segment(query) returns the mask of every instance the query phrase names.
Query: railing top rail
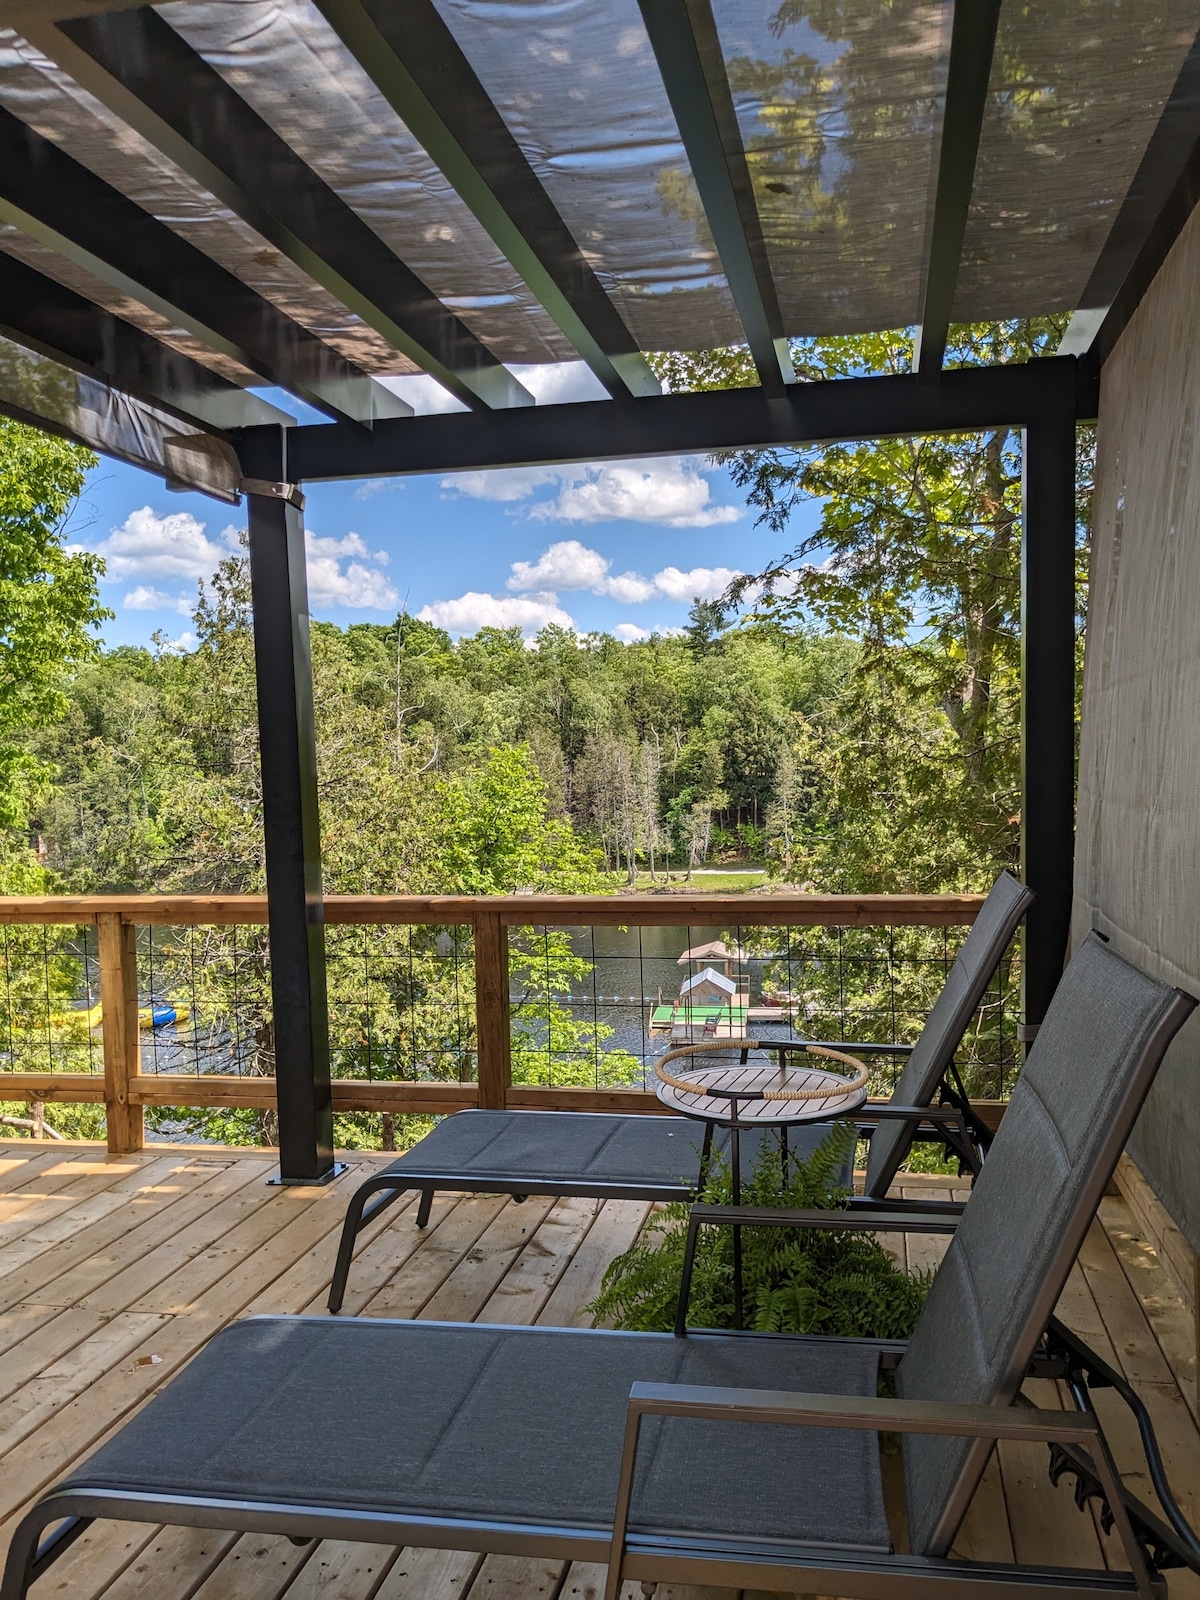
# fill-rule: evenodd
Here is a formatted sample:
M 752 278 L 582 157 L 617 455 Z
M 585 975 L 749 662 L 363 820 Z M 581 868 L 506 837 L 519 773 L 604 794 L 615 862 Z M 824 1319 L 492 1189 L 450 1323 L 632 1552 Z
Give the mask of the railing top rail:
M 934 895 L 734 895 L 694 894 L 431 896 L 381 895 L 333 895 L 323 901 L 325 923 L 332 925 L 473 924 L 486 917 L 497 917 L 502 925 L 613 926 L 959 926 L 973 923 L 985 898 L 982 894 Z M 45 924 L 80 925 L 111 915 L 131 924 L 192 925 L 264 924 L 269 920 L 266 895 L 109 895 L 0 897 L 0 925 Z

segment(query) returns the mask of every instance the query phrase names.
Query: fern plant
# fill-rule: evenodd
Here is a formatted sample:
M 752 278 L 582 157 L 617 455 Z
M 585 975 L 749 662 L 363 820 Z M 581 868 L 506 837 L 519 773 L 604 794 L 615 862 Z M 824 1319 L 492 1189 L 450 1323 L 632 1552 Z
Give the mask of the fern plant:
M 928 1293 L 931 1274 L 911 1275 L 899 1269 L 871 1235 L 853 1232 L 742 1227 L 745 1322 L 755 1330 L 872 1338 L 907 1338 Z M 673 1325 L 681 1278 L 689 1207 L 676 1202 L 660 1210 L 638 1242 L 608 1265 L 599 1294 L 589 1308 L 599 1320 L 612 1321 L 620 1329 L 667 1332 Z M 806 1161 L 789 1158 L 786 1182 L 778 1152 L 765 1145 L 741 1194 L 744 1205 L 803 1209 L 843 1207 L 850 1193 L 837 1182 L 856 1134 L 852 1123 L 838 1123 Z M 724 1223 L 700 1229 L 689 1306 L 689 1325 L 724 1329 L 733 1325 L 733 1229 Z M 726 1206 L 733 1201 L 729 1162 L 714 1158 L 701 1200 Z

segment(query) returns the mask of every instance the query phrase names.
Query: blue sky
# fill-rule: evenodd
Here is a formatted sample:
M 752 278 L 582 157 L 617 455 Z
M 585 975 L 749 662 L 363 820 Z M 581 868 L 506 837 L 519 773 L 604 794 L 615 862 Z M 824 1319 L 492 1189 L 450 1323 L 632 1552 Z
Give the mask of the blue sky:
M 781 551 L 779 537 L 757 528 L 727 473 L 699 457 L 601 464 L 568 469 L 530 469 L 307 486 L 311 614 L 344 626 L 355 621 L 390 622 L 402 606 L 461 635 L 486 624 L 521 627 L 528 637 L 548 621 L 632 639 L 683 624 L 693 595 L 716 596 L 737 571 L 758 570 Z M 102 630 L 106 643 L 146 644 L 157 629 L 187 648 L 197 584 L 236 543 L 245 512 L 196 494 L 176 494 L 141 471 L 105 460 L 93 474 L 67 533 L 71 542 L 101 553 L 109 564 L 102 599 L 117 615 Z M 586 368 L 517 369 L 540 401 L 591 399 L 600 391 Z M 388 380 L 421 411 L 458 409 L 429 379 Z M 268 397 L 297 413 L 295 402 L 272 394 Z

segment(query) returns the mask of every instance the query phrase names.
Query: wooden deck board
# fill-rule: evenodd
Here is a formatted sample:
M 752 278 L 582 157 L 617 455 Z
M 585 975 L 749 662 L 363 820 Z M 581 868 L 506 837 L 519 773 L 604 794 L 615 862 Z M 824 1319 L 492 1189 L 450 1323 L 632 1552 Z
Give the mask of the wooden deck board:
M 0 1402 L 0 1545 L 29 1500 L 91 1450 L 233 1318 L 267 1312 L 322 1314 L 347 1196 L 362 1175 L 388 1158 L 354 1153 L 349 1172 L 327 1189 L 272 1190 L 264 1184 L 273 1160 L 267 1153 L 158 1147 L 109 1164 L 94 1147 L 60 1146 L 44 1151 L 0 1143 Z M 98 1522 L 32 1591 L 35 1600 L 549 1600 L 597 1600 L 605 1571 L 598 1565 L 325 1542 L 298 1547 L 281 1539 Z M 654 1225 L 654 1208 L 641 1202 L 439 1195 L 427 1229 L 416 1229 L 414 1200 L 401 1201 L 361 1235 L 346 1301 L 347 1314 L 583 1326 L 609 1260 Z M 1154 1417 L 1174 1483 L 1194 1514 L 1200 1515 L 1200 1435 L 1185 1395 L 1196 1374 L 1186 1309 L 1122 1200 L 1106 1200 L 1060 1303 L 1060 1314 L 1138 1387 Z M 1123 1563 L 1091 1512 L 1076 1511 L 1070 1487 L 1049 1488 L 1044 1450 L 1006 1445 L 992 1461 L 958 1537 L 955 1553 L 975 1558 Z M 1133 1424 L 1112 1396 L 1097 1399 L 1120 1464 L 1138 1493 L 1152 1501 Z M 901 1258 L 912 1268 L 934 1267 L 946 1244 L 943 1239 L 895 1236 Z M 732 1592 L 663 1586 L 658 1600 L 737 1600 Z M 1171 1574 L 1170 1600 L 1200 1600 L 1200 1579 Z M 1062 1403 L 1054 1384 L 1029 1386 L 1039 1404 Z M 638 1585 L 628 1585 L 623 1600 L 640 1600 Z

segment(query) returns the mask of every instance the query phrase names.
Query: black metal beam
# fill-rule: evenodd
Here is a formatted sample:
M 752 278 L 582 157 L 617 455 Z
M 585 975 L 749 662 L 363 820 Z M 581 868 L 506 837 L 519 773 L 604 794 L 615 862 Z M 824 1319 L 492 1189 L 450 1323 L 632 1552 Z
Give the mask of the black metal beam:
M 923 383 L 936 383 L 939 378 L 949 329 L 971 199 L 998 24 L 1001 0 L 955 0 L 935 202 L 930 237 L 921 320 L 913 362 Z
M 607 401 L 547 406 L 484 415 L 446 414 L 378 424 L 370 435 L 344 426 L 313 425 L 293 429 L 290 446 L 293 471 L 299 480 L 350 478 L 750 449 L 807 442 L 977 430 L 1035 420 L 1066 400 L 1080 418 L 1096 416 L 1096 384 L 1079 382 L 1077 363 L 1072 358 L 1050 358 L 1019 365 L 948 370 L 937 387 L 924 387 L 911 375 L 849 379 L 790 386 L 784 400 L 771 400 L 758 388 L 662 396 L 619 406 Z M 252 445 L 254 430 L 243 436 Z
M 779 398 L 795 379 L 741 135 L 710 0 L 639 0 L 640 8 L 712 233 L 761 383 L 768 394 Z
M 89 91 L 259 232 L 287 257 L 473 410 L 533 403 L 533 397 L 363 221 L 162 17 L 148 8 L 25 30 L 28 38 Z
M 659 385 L 643 355 L 432 0 L 314 0 L 320 10 L 582 358 L 616 399 L 658 393 Z
M 1097 371 L 1113 348 L 1200 199 L 1200 35 L 1190 51 L 1080 301 L 1080 305 L 1059 346 L 1059 353 L 1085 357 Z
M 166 413 L 203 427 L 221 430 L 290 420 L 280 410 L 11 256 L 0 254 L 0 331 L 21 344 L 120 391 L 136 396 Z
M 7 221 L 111 285 L 159 311 L 212 347 L 331 415 L 359 423 L 411 414 L 411 408 L 202 252 L 7 111 L 0 108 L 0 220 Z
M 1040 1026 L 1061 976 L 1066 954 L 1072 906 L 1075 809 L 1075 646 L 1076 420 L 1073 408 L 1063 402 L 1025 428 L 1023 445 L 1022 612 L 1022 794 L 1021 827 L 1022 877 L 1037 895 L 1026 916 L 1023 938 L 1022 987 L 1023 1022 L 1028 1029 Z
M 247 493 L 267 894 L 281 1182 L 319 1184 L 334 1173 L 320 835 L 316 778 L 316 751 L 306 579 L 304 521 L 298 494 L 289 494 L 286 432 L 261 429 L 254 454 L 243 459 L 248 478 L 264 491 Z

